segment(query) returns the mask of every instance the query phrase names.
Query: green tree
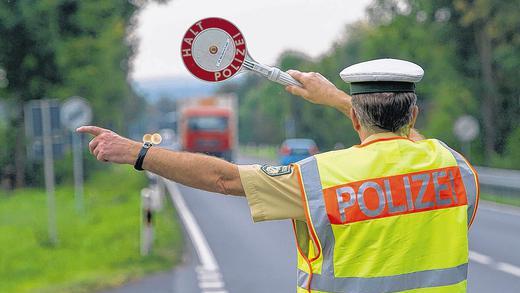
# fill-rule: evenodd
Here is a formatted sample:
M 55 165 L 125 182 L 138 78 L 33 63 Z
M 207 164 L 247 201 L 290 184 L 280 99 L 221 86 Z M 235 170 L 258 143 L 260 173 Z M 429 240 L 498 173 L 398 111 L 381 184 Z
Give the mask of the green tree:
M 348 90 L 348 86 L 339 78 L 338 73 L 342 68 L 357 62 L 378 58 L 399 58 L 411 60 L 421 65 L 425 70 L 424 80 L 418 84 L 417 92 L 421 111 L 417 125 L 427 136 L 441 139 L 456 148 L 460 147 L 452 131 L 454 121 L 461 115 L 469 114 L 478 118 L 483 129 L 481 138 L 472 144 L 472 161 L 479 164 L 494 164 L 496 156 L 508 157 L 514 154 L 511 150 L 520 119 L 519 88 L 516 80 L 520 63 L 520 36 L 520 20 L 514 7 L 518 7 L 519 1 L 478 0 L 472 1 L 376 0 L 367 9 L 368 21 L 356 23 L 347 27 L 343 38 L 332 46 L 331 50 L 321 58 L 312 62 L 303 57 L 294 62 L 291 56 L 282 56 L 279 62 L 282 68 L 295 68 L 305 71 L 315 71 L 320 72 L 343 90 Z M 314 138 L 322 148 L 330 148 L 336 140 L 348 145 L 355 144 L 358 140 L 347 119 L 336 111 L 315 106 L 290 96 L 282 91 L 280 87 L 265 80 L 256 79 L 255 83 L 246 83 L 239 93 L 241 97 L 241 114 L 245 118 L 255 115 L 254 125 L 275 124 L 262 130 L 244 133 L 246 141 L 279 143 L 284 136 L 282 120 L 286 115 L 297 119 L 297 135 Z
M 520 50 L 520 20 L 517 9 L 520 4 L 519 0 L 504 1 L 478 0 L 474 1 L 458 0 L 453 2 L 454 8 L 459 14 L 454 25 L 458 28 L 458 38 L 466 40 L 473 50 L 468 50 L 463 44 L 458 48 L 470 62 L 461 64 L 465 73 L 472 77 L 472 90 L 478 100 L 484 132 L 484 142 L 486 158 L 488 162 L 495 153 L 503 153 L 509 135 L 517 128 L 520 117 L 520 107 L 518 98 L 520 94 L 517 79 L 520 62 L 519 54 Z
M 18 1 L 0 1 L 0 69 L 6 72 L 4 87 L 0 86 L 0 96 L 10 101 L 14 105 L 11 109 L 16 112 L 7 127 L 15 134 L 14 144 L 2 144 L 8 148 L 9 156 L 14 158 L 16 173 L 16 186 L 24 186 L 25 146 L 23 126 L 23 104 L 31 99 L 54 98 L 62 100 L 74 95 L 79 95 L 89 100 L 93 107 L 95 122 L 101 123 L 117 130 L 123 130 L 124 122 L 133 117 L 142 106 L 143 101 L 133 93 L 127 82 L 128 64 L 134 52 L 136 40 L 129 37 L 136 24 L 134 13 L 139 7 L 133 4 L 140 1 L 89 1 L 67 0 L 20 0 Z

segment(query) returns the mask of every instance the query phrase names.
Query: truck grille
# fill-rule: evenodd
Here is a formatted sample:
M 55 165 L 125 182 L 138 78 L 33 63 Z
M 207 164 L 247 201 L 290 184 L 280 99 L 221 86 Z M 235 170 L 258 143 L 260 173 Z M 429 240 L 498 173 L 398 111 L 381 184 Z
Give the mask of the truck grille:
M 207 139 L 200 139 L 196 141 L 196 146 L 199 148 L 211 148 L 218 147 L 219 145 L 219 141 L 215 140 Z

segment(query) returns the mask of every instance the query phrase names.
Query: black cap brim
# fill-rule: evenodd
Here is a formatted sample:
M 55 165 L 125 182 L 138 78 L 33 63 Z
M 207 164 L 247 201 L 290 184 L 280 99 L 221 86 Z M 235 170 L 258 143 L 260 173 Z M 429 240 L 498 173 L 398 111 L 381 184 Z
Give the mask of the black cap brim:
M 371 81 L 369 82 L 357 82 L 349 84 L 351 88 L 350 93 L 351 95 L 360 94 L 374 93 L 387 92 L 415 92 L 415 83 L 409 82 L 382 81 Z

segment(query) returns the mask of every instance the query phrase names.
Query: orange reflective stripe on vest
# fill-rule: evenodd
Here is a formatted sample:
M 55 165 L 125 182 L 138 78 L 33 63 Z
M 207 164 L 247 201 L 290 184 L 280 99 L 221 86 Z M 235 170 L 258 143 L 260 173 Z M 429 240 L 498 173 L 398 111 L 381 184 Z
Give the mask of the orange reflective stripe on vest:
M 429 140 L 419 143 L 398 139 L 383 141 L 332 153 L 321 154 L 301 161 L 295 167 L 300 182 L 306 215 L 310 242 L 315 248 L 305 252 L 298 248 L 298 288 L 316 292 L 398 292 L 410 290 L 417 292 L 433 288 L 442 288 L 442 292 L 465 292 L 468 254 L 467 241 L 467 229 L 474 216 L 478 200 L 478 184 L 475 171 L 463 157 L 436 140 Z
M 460 178 L 459 167 L 449 167 L 440 169 L 383 178 L 377 178 L 354 182 L 341 186 L 333 187 L 323 190 L 326 207 L 332 224 L 342 224 L 403 214 L 418 212 L 467 204 L 464 187 L 462 181 L 453 178 Z

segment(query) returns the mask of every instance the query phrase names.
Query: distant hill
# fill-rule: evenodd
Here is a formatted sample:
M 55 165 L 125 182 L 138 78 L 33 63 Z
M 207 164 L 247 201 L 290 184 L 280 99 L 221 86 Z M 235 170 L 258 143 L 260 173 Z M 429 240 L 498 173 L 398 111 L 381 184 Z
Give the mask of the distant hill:
M 244 79 L 242 74 L 229 81 L 218 83 L 205 82 L 190 76 L 177 76 L 161 78 L 151 79 L 134 80 L 131 84 L 135 91 L 145 97 L 149 103 L 153 103 L 163 96 L 172 99 L 206 96 L 214 93 L 221 86 L 230 82 L 236 83 Z

